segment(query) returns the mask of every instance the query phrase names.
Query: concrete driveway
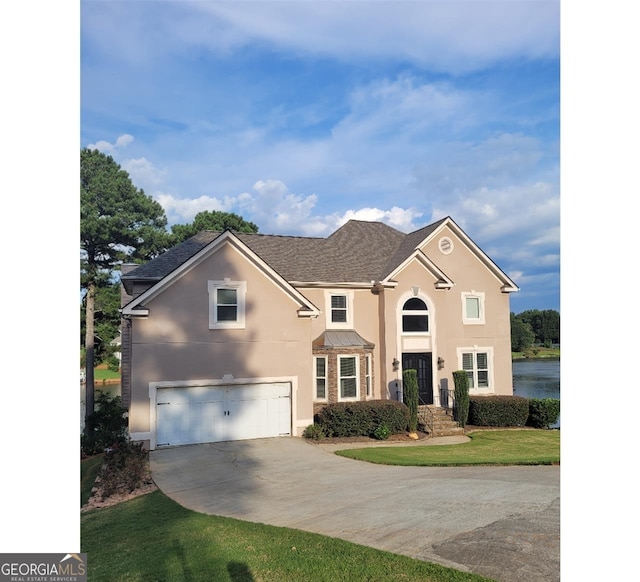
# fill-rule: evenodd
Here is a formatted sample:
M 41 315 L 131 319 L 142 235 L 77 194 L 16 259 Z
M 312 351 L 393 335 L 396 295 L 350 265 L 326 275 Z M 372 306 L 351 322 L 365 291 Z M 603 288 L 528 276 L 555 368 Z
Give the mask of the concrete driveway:
M 150 452 L 152 477 L 162 491 L 185 507 L 199 512 L 309 531 L 483 575 L 502 582 L 551 582 L 560 580 L 560 470 L 558 466 L 427 468 L 374 465 L 338 457 L 330 450 L 297 438 L 266 439 L 176 447 Z

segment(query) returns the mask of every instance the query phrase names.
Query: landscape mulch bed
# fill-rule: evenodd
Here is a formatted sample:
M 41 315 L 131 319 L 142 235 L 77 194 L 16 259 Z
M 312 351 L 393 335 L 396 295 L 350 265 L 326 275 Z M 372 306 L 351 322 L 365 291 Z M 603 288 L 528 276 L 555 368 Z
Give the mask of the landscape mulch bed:
M 391 434 L 387 440 L 379 440 L 372 437 L 364 436 L 342 437 L 327 437 L 317 440 L 311 439 L 307 439 L 308 442 L 316 444 L 333 444 L 364 443 L 385 443 L 408 442 L 416 442 L 416 439 L 411 438 L 408 433 Z M 428 438 L 428 433 L 418 432 L 418 441 Z

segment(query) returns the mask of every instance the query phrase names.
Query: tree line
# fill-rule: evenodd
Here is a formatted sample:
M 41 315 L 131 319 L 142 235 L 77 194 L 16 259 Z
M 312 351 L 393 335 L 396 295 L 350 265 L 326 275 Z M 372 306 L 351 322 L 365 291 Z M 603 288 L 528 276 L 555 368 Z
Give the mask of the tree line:
M 553 310 L 537 310 L 527 310 L 519 314 L 511 313 L 511 339 L 512 351 L 517 352 L 522 352 L 536 345 L 541 345 L 547 347 L 560 344 L 560 312 Z

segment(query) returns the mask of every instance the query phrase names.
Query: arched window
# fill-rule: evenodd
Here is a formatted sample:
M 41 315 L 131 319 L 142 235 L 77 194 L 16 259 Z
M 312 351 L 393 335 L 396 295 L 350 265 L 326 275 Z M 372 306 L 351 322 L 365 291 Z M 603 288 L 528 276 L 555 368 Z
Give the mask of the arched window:
M 428 309 L 424 301 L 416 297 L 412 297 L 404 303 L 402 311 L 402 328 L 404 333 L 429 333 L 429 328 Z

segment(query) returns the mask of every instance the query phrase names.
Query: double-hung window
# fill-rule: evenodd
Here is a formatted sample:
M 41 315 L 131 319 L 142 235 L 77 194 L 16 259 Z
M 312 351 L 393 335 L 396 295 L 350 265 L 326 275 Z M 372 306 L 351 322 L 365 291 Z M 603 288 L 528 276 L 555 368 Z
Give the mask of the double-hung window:
M 353 329 L 353 292 L 349 291 L 342 292 L 340 291 L 325 291 L 326 315 L 326 329 Z
M 358 364 L 359 356 L 338 356 L 338 378 L 339 400 L 358 400 L 358 387 L 359 383 Z
M 327 400 L 327 358 L 324 356 L 314 357 L 315 363 L 314 378 L 315 376 L 315 400 Z
M 470 390 L 479 390 L 490 391 L 492 388 L 491 378 L 492 374 L 491 366 L 492 352 L 491 348 L 464 348 L 459 350 L 459 356 L 461 360 L 461 367 L 466 373 Z
M 371 354 L 365 354 L 365 380 L 366 396 L 369 397 L 372 395 L 372 358 Z
M 242 281 L 233 281 L 229 279 L 221 281 L 208 281 L 209 305 L 209 329 L 241 329 L 245 327 L 245 306 L 246 282 Z

